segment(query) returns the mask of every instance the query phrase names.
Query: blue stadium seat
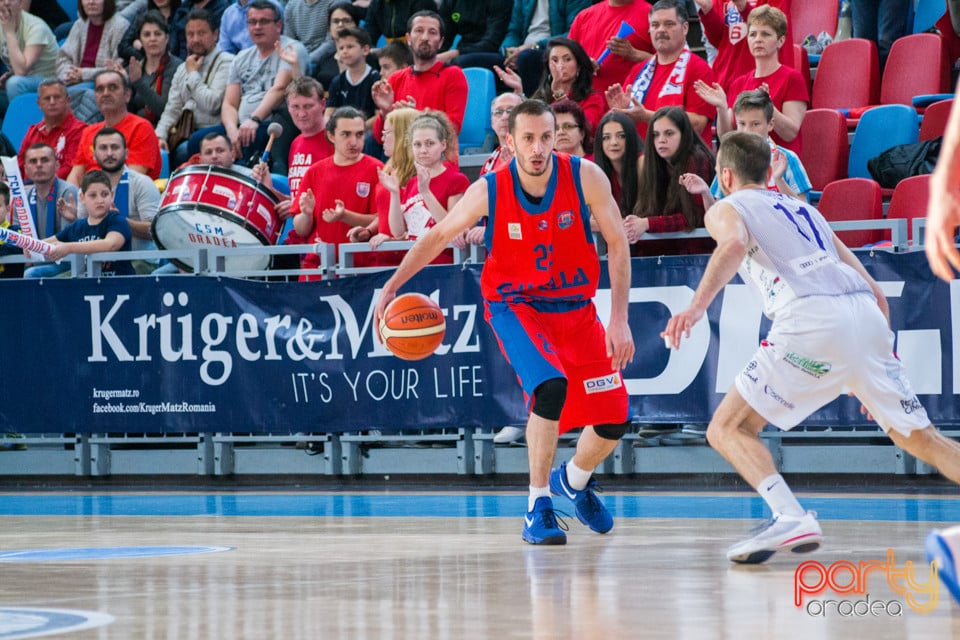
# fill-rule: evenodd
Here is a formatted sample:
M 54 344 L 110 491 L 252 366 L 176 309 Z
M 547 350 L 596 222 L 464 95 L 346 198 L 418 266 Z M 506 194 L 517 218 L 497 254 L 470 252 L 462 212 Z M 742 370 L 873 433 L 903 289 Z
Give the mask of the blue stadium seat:
M 161 171 L 159 177 L 160 179 L 164 179 L 169 178 L 170 174 L 169 153 L 162 149 L 160 150 L 162 161 Z
M 0 129 L 18 150 L 22 140 L 30 126 L 42 120 L 43 114 L 38 105 L 36 93 L 27 93 L 15 97 L 10 103 Z
M 873 178 L 867 168 L 867 160 L 896 145 L 918 142 L 919 133 L 919 123 L 916 111 L 911 107 L 900 104 L 890 104 L 874 107 L 864 112 L 857 125 L 851 145 L 848 166 L 848 177 Z
M 916 0 L 910 33 L 916 34 L 925 32 L 931 29 L 947 10 L 946 0 Z
M 284 175 L 272 173 L 271 175 L 273 188 L 285 195 L 291 195 L 289 186 L 288 177 Z
M 68 0 L 58 0 L 58 3 L 64 11 L 69 16 L 71 20 L 75 21 L 78 17 L 78 4 L 76 1 Z
M 468 84 L 468 96 L 465 114 L 459 137 L 460 154 L 466 154 L 467 150 L 480 151 L 490 151 L 493 147 L 492 143 L 494 134 L 490 126 L 490 105 L 496 96 L 496 90 L 493 72 L 485 68 L 463 68 Z

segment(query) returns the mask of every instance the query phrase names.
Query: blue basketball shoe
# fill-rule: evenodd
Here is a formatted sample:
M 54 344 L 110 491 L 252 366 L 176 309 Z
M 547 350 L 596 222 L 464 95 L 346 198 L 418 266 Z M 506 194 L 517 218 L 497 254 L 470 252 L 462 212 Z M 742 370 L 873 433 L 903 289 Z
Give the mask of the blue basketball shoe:
M 960 573 L 957 561 L 960 557 L 960 527 L 953 527 L 949 529 L 932 531 L 928 534 L 925 544 L 926 556 L 928 562 L 936 561 L 938 565 L 938 575 L 940 583 L 946 586 L 955 599 L 960 603 Z
M 599 533 L 607 533 L 613 528 L 613 519 L 610 513 L 596 495 L 594 489 L 598 488 L 597 482 L 592 476 L 586 487 L 579 491 L 571 488 L 568 483 L 566 471 L 567 462 L 563 462 L 560 466 L 551 471 L 549 484 L 551 492 L 555 495 L 567 497 L 574 502 L 578 519 L 592 530 Z
M 548 496 L 542 496 L 535 501 L 533 510 L 525 514 L 522 535 L 522 539 L 530 544 L 541 545 L 566 545 L 566 535 L 564 530 L 567 526 L 559 522 L 553 508 L 552 499 Z

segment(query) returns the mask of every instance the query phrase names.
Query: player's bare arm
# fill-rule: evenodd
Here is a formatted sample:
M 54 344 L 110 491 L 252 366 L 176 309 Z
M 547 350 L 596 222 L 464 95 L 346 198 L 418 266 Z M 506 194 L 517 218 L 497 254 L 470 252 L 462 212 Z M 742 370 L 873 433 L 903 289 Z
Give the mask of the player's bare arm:
M 666 328 L 661 334 L 673 348 L 679 348 L 681 339 L 688 337 L 693 326 L 702 318 L 710 304 L 716 296 L 735 274 L 746 253 L 748 238 L 748 232 L 741 218 L 732 205 L 721 201 L 714 204 L 705 215 L 705 227 L 718 244 L 709 260 L 700 283 L 688 308 L 670 318 Z
M 611 313 L 607 333 L 607 350 L 612 359 L 611 366 L 616 370 L 621 369 L 632 360 L 635 348 L 628 322 L 628 302 L 630 283 L 630 250 L 618 206 L 612 195 L 609 181 L 597 165 L 588 161 L 581 161 L 581 181 L 585 199 L 591 213 L 591 218 L 596 224 L 607 245 L 608 267 L 611 285 Z
M 887 300 L 884 294 L 876 281 L 872 278 L 856 255 L 833 233 L 833 242 L 841 261 L 855 269 L 867 282 L 871 288 L 880 308 L 887 320 L 888 325 L 890 324 L 889 307 Z
M 417 241 L 407 253 L 393 275 L 385 284 L 375 309 L 375 326 L 379 326 L 380 320 L 386 307 L 395 297 L 399 288 L 441 253 L 454 238 L 465 230 L 475 226 L 480 219 L 487 215 L 487 180 L 478 180 L 469 187 L 464 196 L 450 211 L 447 216 Z
M 925 237 L 925 249 L 931 269 L 936 276 L 948 282 L 954 278 L 954 270 L 960 271 L 960 253 L 957 249 L 954 238 L 960 221 L 960 107 L 955 99 L 945 131 L 941 153 L 930 181 L 930 190 Z M 956 98 L 960 98 L 960 85 L 958 85 Z

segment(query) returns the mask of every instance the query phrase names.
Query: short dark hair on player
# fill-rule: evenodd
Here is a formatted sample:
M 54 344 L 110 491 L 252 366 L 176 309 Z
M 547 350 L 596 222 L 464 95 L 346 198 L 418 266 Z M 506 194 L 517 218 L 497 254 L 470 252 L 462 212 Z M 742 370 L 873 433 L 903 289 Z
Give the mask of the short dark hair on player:
M 718 153 L 718 168 L 730 168 L 740 183 L 766 185 L 771 158 L 770 148 L 766 140 L 758 135 L 748 132 L 734 132 L 726 133 L 722 138 Z
M 85 194 L 93 184 L 104 184 L 113 192 L 113 187 L 110 178 L 103 170 L 93 170 L 86 173 L 81 180 L 81 192 Z
M 517 117 L 523 115 L 539 116 L 548 113 L 552 116 L 556 123 L 556 116 L 552 108 L 546 102 L 536 99 L 530 99 L 522 102 L 513 109 L 510 115 L 508 123 L 508 129 L 511 134 L 514 134 Z

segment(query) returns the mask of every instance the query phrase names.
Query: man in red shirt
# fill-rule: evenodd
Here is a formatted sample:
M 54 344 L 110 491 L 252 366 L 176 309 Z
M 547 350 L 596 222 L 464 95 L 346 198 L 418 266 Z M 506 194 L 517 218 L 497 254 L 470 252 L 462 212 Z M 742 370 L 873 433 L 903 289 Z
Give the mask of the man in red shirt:
M 101 70 L 94 77 L 95 101 L 105 121 L 86 126 L 81 137 L 79 147 L 67 180 L 78 186 L 85 172 L 101 168 L 93 155 L 93 143 L 95 134 L 104 127 L 112 127 L 121 133 L 126 141 L 128 150 L 127 168 L 145 174 L 156 180 L 159 176 L 162 165 L 159 143 L 152 125 L 146 119 L 127 112 L 127 105 L 131 96 L 131 89 L 127 77 L 119 72 L 111 70 Z
M 395 108 L 435 109 L 445 112 L 458 132 L 462 126 L 467 102 L 467 83 L 464 73 L 459 67 L 446 64 L 437 57 L 444 38 L 443 22 L 439 14 L 432 11 L 418 11 L 412 15 L 408 22 L 407 42 L 414 56 L 414 65 L 393 73 L 388 79 L 376 82 L 372 88 L 372 94 L 379 111 L 373 126 L 374 135 L 378 143 L 382 141 L 383 118 Z
M 370 224 L 377 216 L 374 192 L 379 179 L 377 170 L 383 166 L 381 162 L 362 153 L 365 129 L 365 119 L 363 113 L 352 107 L 341 107 L 336 110 L 327 122 L 326 130 L 333 142 L 334 154 L 311 166 L 303 176 L 293 197 L 290 212 L 295 216 L 288 243 L 325 243 L 337 245 L 348 241 L 347 234 L 352 227 Z M 319 257 L 311 253 L 302 258 L 303 269 L 313 269 L 319 267 Z
M 43 120 L 29 127 L 22 141 L 18 155 L 21 173 L 25 174 L 25 160 L 26 150 L 36 143 L 48 144 L 55 152 L 58 165 L 57 178 L 66 179 L 73 165 L 85 124 L 74 116 L 71 110 L 66 85 L 58 79 L 49 79 L 41 82 L 38 88 L 38 104 L 44 115 Z
M 611 85 L 606 92 L 607 101 L 611 108 L 625 113 L 636 122 L 639 136 L 645 139 L 649 122 L 657 109 L 668 106 L 680 106 L 685 110 L 694 129 L 702 135 L 709 148 L 711 144 L 709 123 L 716 117 L 716 108 L 705 101 L 694 89 L 694 83 L 700 79 L 710 85 L 714 76 L 708 64 L 698 56 L 692 53 L 686 43 L 688 28 L 688 16 L 684 6 L 674 0 L 659 0 L 652 7 L 649 18 L 649 30 L 657 55 L 646 62 L 636 65 L 629 75 L 623 88 L 618 84 Z
M 300 77 L 290 83 L 286 91 L 287 105 L 291 118 L 301 133 L 291 143 L 289 154 L 289 185 L 291 195 L 298 192 L 301 178 L 312 165 L 334 154 L 334 149 L 324 129 L 323 115 L 324 111 L 324 91 L 322 85 L 312 77 Z
M 612 84 L 623 82 L 634 65 L 650 58 L 654 51 L 648 28 L 650 4 L 643 0 L 604 0 L 580 12 L 572 22 L 568 37 L 578 42 L 595 62 L 609 49 L 609 53 L 600 65 L 593 78 L 593 89 L 602 94 Z M 635 31 L 626 38 L 616 37 L 622 22 L 628 23 Z

